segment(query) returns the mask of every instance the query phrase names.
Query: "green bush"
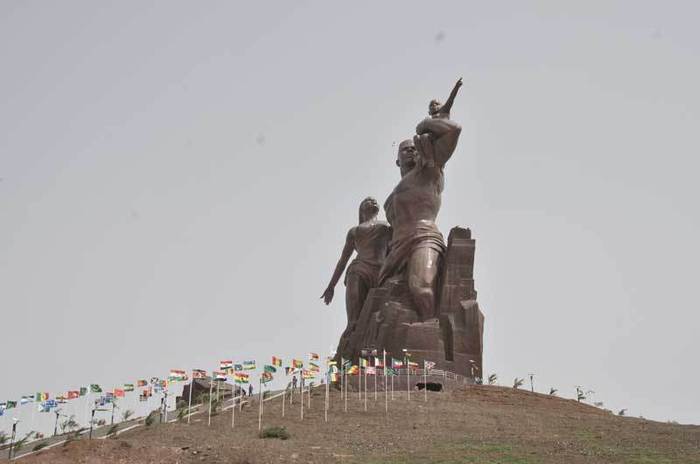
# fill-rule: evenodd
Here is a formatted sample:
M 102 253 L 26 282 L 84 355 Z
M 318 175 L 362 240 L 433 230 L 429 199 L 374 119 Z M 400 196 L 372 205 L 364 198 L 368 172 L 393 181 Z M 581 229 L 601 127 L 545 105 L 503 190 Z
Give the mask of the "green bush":
M 263 429 L 260 433 L 260 438 L 278 438 L 282 440 L 286 440 L 290 438 L 289 433 L 284 426 L 273 426 L 271 427 L 267 427 Z

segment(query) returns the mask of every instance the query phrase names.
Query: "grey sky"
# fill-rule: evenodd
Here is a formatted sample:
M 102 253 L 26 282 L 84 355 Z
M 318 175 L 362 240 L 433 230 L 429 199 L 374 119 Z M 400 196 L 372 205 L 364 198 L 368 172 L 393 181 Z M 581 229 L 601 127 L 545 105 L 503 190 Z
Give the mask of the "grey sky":
M 346 320 L 342 286 L 329 310 L 319 302 L 362 198 L 372 194 L 382 203 L 399 177 L 393 143 L 411 135 L 432 98 L 445 98 L 458 76 L 466 81 L 451 114 L 464 128 L 458 149 L 447 167 L 440 226 L 445 233 L 454 225 L 470 226 L 477 240 L 476 283 L 486 320 L 484 368 L 507 384 L 534 371 L 536 388 L 573 396 L 576 384 L 595 391 L 594 401 L 650 418 L 700 423 L 697 291 L 700 221 L 697 205 L 700 102 L 700 37 L 697 2 L 447 2 L 352 2 L 19 2 L 0 2 L 0 276 L 2 377 L 0 401 L 40 390 L 59 392 L 94 381 L 110 386 L 178 368 L 213 368 L 218 359 L 300 355 L 334 346 Z

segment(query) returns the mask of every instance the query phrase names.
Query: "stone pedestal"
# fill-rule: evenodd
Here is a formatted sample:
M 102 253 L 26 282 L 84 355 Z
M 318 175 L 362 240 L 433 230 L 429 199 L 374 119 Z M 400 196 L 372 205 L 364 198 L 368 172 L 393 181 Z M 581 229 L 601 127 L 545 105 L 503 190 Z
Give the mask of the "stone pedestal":
M 449 233 L 447 250 L 443 262 L 438 287 L 438 317 L 420 322 L 405 281 L 400 277 L 389 279 L 382 287 L 371 289 L 354 329 L 342 335 L 337 352 L 339 358 L 351 359 L 356 364 L 361 350 L 367 347 L 387 351 L 387 357 L 403 358 L 403 348 L 412 354 L 411 359 L 421 367 L 424 360 L 435 362 L 438 369 L 442 369 L 470 377 L 482 377 L 483 328 L 484 317 L 478 306 L 473 276 L 475 245 L 469 229 L 455 227 Z

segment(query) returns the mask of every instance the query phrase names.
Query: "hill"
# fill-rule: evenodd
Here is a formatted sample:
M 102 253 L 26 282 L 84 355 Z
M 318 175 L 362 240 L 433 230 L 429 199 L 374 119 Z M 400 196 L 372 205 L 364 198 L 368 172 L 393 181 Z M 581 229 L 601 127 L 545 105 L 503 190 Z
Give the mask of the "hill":
M 700 463 L 700 426 L 681 425 L 617 416 L 598 408 L 571 400 L 509 388 L 489 386 L 464 386 L 448 392 L 429 392 L 428 401 L 424 403 L 423 393 L 414 393 L 409 403 L 405 393 L 397 393 L 385 414 L 383 393 L 375 402 L 373 392 L 369 393 L 367 413 L 355 393 L 350 394 L 347 412 L 343 412 L 343 403 L 338 392 L 332 392 L 328 423 L 324 422 L 323 392 L 320 388 L 313 392 L 312 404 L 301 421 L 298 397 L 281 418 L 281 397 L 265 403 L 263 426 L 285 426 L 290 436 L 287 440 L 258 438 L 258 404 L 253 403 L 236 412 L 236 427 L 232 430 L 230 409 L 212 417 L 212 426 L 208 427 L 206 415 L 193 415 L 191 424 L 181 423 L 158 424 L 126 431 L 114 439 L 74 441 L 21 459 L 23 464 L 112 463 L 251 463 L 498 463 L 521 464 L 550 463 L 618 463 L 643 464 Z

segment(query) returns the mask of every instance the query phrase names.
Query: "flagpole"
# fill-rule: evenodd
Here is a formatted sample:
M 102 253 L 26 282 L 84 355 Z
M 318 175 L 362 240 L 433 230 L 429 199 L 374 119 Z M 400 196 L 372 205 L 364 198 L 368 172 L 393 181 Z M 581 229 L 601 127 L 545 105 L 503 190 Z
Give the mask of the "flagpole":
M 188 410 L 187 423 L 190 424 L 191 409 L 192 397 L 192 392 L 194 384 L 194 369 L 192 372 L 192 378 L 190 383 L 188 403 Z
M 328 366 L 327 365 L 326 382 L 324 410 L 324 418 L 325 422 L 328 422 L 328 404 L 329 386 L 329 382 L 330 378 L 328 370 Z
M 301 419 L 303 422 L 304 414 L 304 391 L 303 393 L 304 385 L 304 381 L 303 374 L 300 370 L 300 395 L 301 415 Z
M 212 425 L 211 424 L 211 416 L 212 404 L 213 384 L 213 371 L 210 380 L 209 400 L 208 417 L 208 426 Z
M 283 399 L 282 404 L 282 417 L 286 416 L 285 415 L 285 405 L 287 397 L 287 388 L 285 388 L 285 389 L 282 396 Z
M 347 412 L 348 391 L 347 376 L 347 370 L 345 367 L 343 371 L 344 381 L 345 390 L 344 393 L 345 397 L 344 398 L 344 412 Z
M 234 393 L 234 386 L 232 386 L 232 423 L 231 421 L 232 430 L 235 426 L 235 415 L 236 399 L 239 396 L 235 396 Z
M 424 361 L 424 399 L 426 403 L 427 401 L 427 368 L 425 360 Z
M 404 353 L 404 365 L 406 366 L 407 374 L 407 384 L 406 382 L 407 390 L 407 401 L 410 401 L 410 366 L 408 365 L 406 353 Z
M 262 375 L 259 380 L 259 423 L 258 430 L 261 431 L 262 425 L 263 405 L 263 401 L 262 380 Z
M 90 392 L 90 387 L 88 387 L 88 391 L 86 393 L 85 417 L 85 423 L 88 424 L 89 418 L 89 409 L 91 390 Z M 33 430 L 33 425 L 32 428 Z
M 361 366 L 359 367 L 360 371 L 358 374 L 358 399 L 361 403 L 362 399 L 362 368 Z
M 364 407 L 365 413 L 367 410 L 367 367 L 365 367 L 364 372 Z
M 385 394 L 385 412 L 388 413 L 388 396 L 387 381 L 387 377 L 386 356 L 386 352 L 387 351 L 383 350 L 383 366 Z
M 377 399 L 377 377 L 378 375 L 376 369 L 376 365 L 375 365 L 374 384 L 374 401 L 378 400 Z

